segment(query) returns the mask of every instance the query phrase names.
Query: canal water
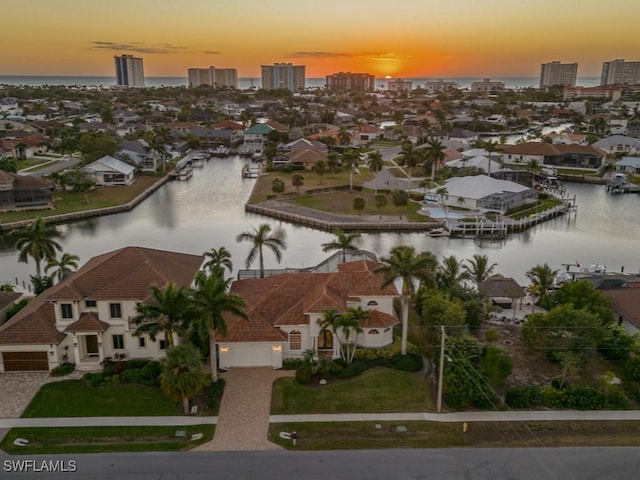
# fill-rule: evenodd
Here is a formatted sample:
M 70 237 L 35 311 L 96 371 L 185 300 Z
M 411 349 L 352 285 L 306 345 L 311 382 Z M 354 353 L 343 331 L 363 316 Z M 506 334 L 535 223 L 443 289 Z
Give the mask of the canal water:
M 168 183 L 130 212 L 96 218 L 59 226 L 65 235 L 62 243 L 64 251 L 81 256 L 81 264 L 93 256 L 122 247 L 133 245 L 198 254 L 223 246 L 231 252 L 235 269 L 242 268 L 250 245 L 234 241 L 237 234 L 265 222 L 280 226 L 286 233 L 288 246 L 279 265 L 269 251 L 264 252 L 266 268 L 311 266 L 321 261 L 328 255 L 322 251 L 321 244 L 331 239 L 331 234 L 280 222 L 257 215 L 245 213 L 243 207 L 255 180 L 241 178 L 240 170 L 245 161 L 237 156 L 224 159 L 211 159 L 202 169 L 196 169 L 190 181 Z M 497 272 L 526 283 L 525 271 L 537 264 L 547 263 L 554 268 L 560 268 L 562 263 L 599 264 L 606 265 L 609 271 L 639 272 L 640 266 L 640 197 L 636 194 L 608 195 L 603 185 L 567 184 L 567 191 L 577 197 L 578 213 L 558 217 L 524 232 L 512 234 L 505 240 L 431 238 L 419 233 L 364 234 L 361 247 L 385 256 L 394 245 L 409 244 L 420 250 L 429 250 L 438 257 L 454 255 L 461 259 L 470 258 L 476 253 L 488 255 L 491 261 L 498 264 Z M 33 263 L 19 263 L 8 235 L 0 236 L 0 283 L 26 281 L 34 271 Z

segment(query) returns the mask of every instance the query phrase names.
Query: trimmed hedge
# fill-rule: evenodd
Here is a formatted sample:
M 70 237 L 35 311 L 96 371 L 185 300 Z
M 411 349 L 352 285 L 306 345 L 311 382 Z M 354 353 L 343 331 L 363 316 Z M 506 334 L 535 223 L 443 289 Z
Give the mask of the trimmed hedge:
M 568 385 L 561 390 L 549 386 L 545 387 L 538 386 L 516 387 L 509 389 L 505 395 L 505 403 L 508 407 L 520 409 L 534 407 L 540 407 L 566 409 L 587 410 L 612 409 L 629 409 L 629 400 L 619 388 L 613 388 L 606 392 L 587 386 Z
M 75 371 L 75 364 L 73 363 L 64 363 L 52 369 L 50 373 L 51 376 L 54 377 L 64 376 L 69 374 Z

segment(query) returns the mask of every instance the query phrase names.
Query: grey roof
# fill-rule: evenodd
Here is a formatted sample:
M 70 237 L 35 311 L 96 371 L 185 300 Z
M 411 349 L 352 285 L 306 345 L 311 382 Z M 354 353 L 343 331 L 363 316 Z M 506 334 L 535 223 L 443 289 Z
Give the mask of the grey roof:
M 477 176 L 454 177 L 447 180 L 445 184 L 449 196 L 468 198 L 477 200 L 493 194 L 504 192 L 511 192 L 518 193 L 530 190 L 529 187 L 510 181 L 496 179 L 485 175 L 475 175 Z M 435 194 L 437 188 L 428 191 Z
M 616 163 L 616 166 L 640 166 L 640 157 L 624 157 Z
M 614 135 L 602 139 L 592 144 L 592 146 L 599 148 L 606 148 L 613 147 L 619 145 L 627 145 L 636 147 L 640 147 L 640 140 L 628 136 L 622 135 Z
M 138 140 L 126 140 L 121 143 L 121 150 L 135 153 L 139 155 L 144 155 L 147 153 L 145 148 L 148 147 L 148 143 L 145 140 L 142 139 Z
M 89 171 L 98 171 L 111 170 L 119 172 L 127 175 L 132 173 L 136 168 L 128 164 L 110 156 L 105 156 L 101 158 L 84 167 L 82 170 Z

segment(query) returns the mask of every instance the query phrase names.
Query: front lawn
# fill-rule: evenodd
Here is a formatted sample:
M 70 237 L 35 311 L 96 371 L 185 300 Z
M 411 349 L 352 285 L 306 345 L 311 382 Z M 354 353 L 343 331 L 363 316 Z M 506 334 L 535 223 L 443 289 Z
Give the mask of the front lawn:
M 22 415 L 23 418 L 55 417 L 119 416 L 161 416 L 182 415 L 182 411 L 175 402 L 163 394 L 160 388 L 131 385 L 119 385 L 90 388 L 81 380 L 67 380 L 46 384 L 40 389 Z
M 58 454 L 81 453 L 127 452 L 186 450 L 211 440 L 214 432 L 214 425 L 198 425 L 194 426 L 122 427 L 67 427 L 45 428 L 14 428 L 9 431 L 0 445 L 0 449 L 10 454 Z M 30 442 L 24 447 L 15 446 L 12 442 L 17 438 L 24 438 Z M 200 432 L 204 436 L 198 440 L 190 440 L 191 436 Z M 184 432 L 184 437 L 176 437 L 177 431 Z
M 381 367 L 377 367 L 366 371 L 357 377 L 346 380 L 335 380 L 326 385 L 300 385 L 291 378 L 281 378 L 274 382 L 271 405 L 271 414 L 360 413 L 403 412 L 425 412 L 431 410 L 433 406 L 428 382 L 423 377 L 421 373 L 410 373 Z
M 463 447 L 521 448 L 534 446 L 559 447 L 566 446 L 583 447 L 636 446 L 640 445 L 640 421 L 603 421 L 525 422 L 468 422 L 467 431 L 463 433 L 463 426 L 461 422 L 448 423 L 411 421 L 413 422 L 369 422 L 301 423 L 271 424 L 270 429 L 270 439 L 285 448 L 299 450 L 371 449 L 390 448 L 440 448 Z M 291 441 L 280 438 L 279 432 L 297 432 L 297 443 L 294 447 Z M 398 427 L 406 427 L 406 431 L 399 431 Z

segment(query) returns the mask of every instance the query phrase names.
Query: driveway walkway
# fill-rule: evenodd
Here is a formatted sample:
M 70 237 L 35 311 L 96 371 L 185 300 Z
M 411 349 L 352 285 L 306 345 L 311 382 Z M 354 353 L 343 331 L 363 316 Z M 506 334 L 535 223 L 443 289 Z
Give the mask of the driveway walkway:
M 272 385 L 277 378 L 294 375 L 294 371 L 277 371 L 270 368 L 233 368 L 223 375 L 226 383 L 217 423 L 214 439 L 210 442 L 197 447 L 195 451 L 234 451 L 277 450 L 282 448 L 267 440 L 268 432 Z
M 0 374 L 0 419 L 5 418 L 13 418 L 20 417 L 22 413 L 39 389 L 46 383 L 63 380 L 81 378 L 83 372 L 73 372 L 72 374 L 62 377 L 50 377 L 49 372 L 32 372 L 28 373 L 6 373 Z

